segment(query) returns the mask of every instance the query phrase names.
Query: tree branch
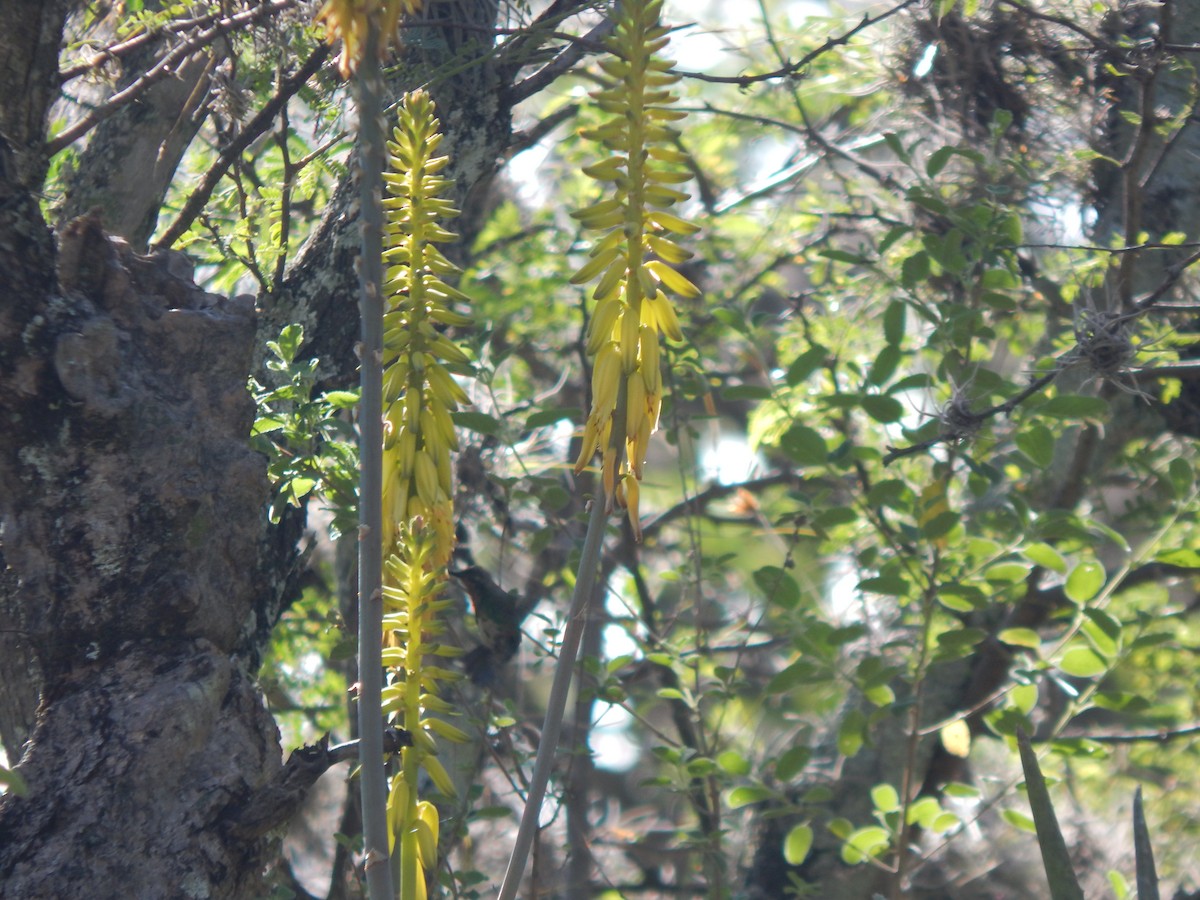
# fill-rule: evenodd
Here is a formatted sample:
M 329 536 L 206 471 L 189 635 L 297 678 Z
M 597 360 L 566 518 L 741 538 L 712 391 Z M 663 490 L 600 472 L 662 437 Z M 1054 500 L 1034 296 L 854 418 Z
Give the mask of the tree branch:
M 173 75 L 178 65 L 185 59 L 230 31 L 248 26 L 259 20 L 294 6 L 297 0 L 270 0 L 261 5 L 221 20 L 209 28 L 184 41 L 165 55 L 159 62 L 126 88 L 113 94 L 107 101 L 93 109 L 72 126 L 64 130 L 46 144 L 46 156 L 52 156 L 68 146 L 118 110 L 138 97 L 151 85 Z
M 220 180 L 238 157 L 252 142 L 270 129 L 289 101 L 323 65 L 330 53 L 329 45 L 323 44 L 316 48 L 309 58 L 295 74 L 281 83 L 276 93 L 263 107 L 221 151 L 219 158 L 205 173 L 200 182 L 187 198 L 179 214 L 152 246 L 156 249 L 170 247 L 183 235 L 204 208 Z

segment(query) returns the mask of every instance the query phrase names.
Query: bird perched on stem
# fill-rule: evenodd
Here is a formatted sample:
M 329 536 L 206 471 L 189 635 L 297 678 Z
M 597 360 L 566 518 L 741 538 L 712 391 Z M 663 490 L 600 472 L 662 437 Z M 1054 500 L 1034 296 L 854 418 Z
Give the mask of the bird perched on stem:
M 519 649 L 521 638 L 520 625 L 533 606 L 525 603 L 519 593 L 502 589 L 487 570 L 473 563 L 465 568 L 449 571 L 462 585 L 470 599 L 482 643 L 464 657 L 464 667 L 472 682 L 485 688 L 495 683 L 499 667 L 511 660 Z

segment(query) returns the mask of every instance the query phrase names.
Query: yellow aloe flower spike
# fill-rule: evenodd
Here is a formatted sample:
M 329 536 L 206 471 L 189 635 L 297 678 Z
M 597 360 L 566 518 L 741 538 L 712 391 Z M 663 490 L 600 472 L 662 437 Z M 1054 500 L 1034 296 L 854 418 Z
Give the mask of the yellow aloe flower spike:
M 600 62 L 606 86 L 591 95 L 611 119 L 582 135 L 600 143 L 610 155 L 583 171 L 605 187 L 605 197 L 572 215 L 587 228 L 607 232 L 591 249 L 588 260 L 571 279 L 577 285 L 599 277 L 593 295 L 597 303 L 587 335 L 587 351 L 593 357 L 592 406 L 583 431 L 583 445 L 574 471 L 583 471 L 598 450 L 602 455 L 602 476 L 607 506 L 624 505 L 636 534 L 640 537 L 638 510 L 639 484 L 651 434 L 657 429 L 662 389 L 659 332 L 676 341 L 683 337 L 668 293 L 691 299 L 700 290 L 674 268 L 693 255 L 677 243 L 674 236 L 694 234 L 699 228 L 668 209 L 689 196 L 675 187 L 691 177 L 678 166 L 687 158 L 671 145 L 678 133 L 671 124 L 684 115 L 670 107 L 678 98 L 669 88 L 680 80 L 669 62 L 658 55 L 668 42 L 668 30 L 659 21 L 663 0 L 621 0 L 614 32 L 605 42 L 612 56 Z M 622 453 L 608 446 L 622 385 L 627 396 Z
M 402 898 L 425 897 L 425 878 L 436 872 L 437 814 L 431 803 L 419 797 L 419 774 L 423 771 L 442 794 L 452 796 L 456 788 L 437 755 L 437 738 L 459 742 L 468 740 L 467 734 L 443 718 L 453 710 L 440 695 L 442 686 L 461 674 L 436 664 L 457 651 L 436 641 L 442 629 L 437 618 L 451 603 L 439 598 L 455 542 L 450 453 L 458 447 L 452 413 L 469 400 L 454 376 L 472 373 L 470 359 L 442 330 L 469 325 L 471 320 L 450 305 L 470 299 L 442 280 L 459 272 L 436 246 L 455 237 L 439 223 L 459 213 L 442 195 L 452 183 L 440 175 L 448 158 L 434 155 L 441 141 L 433 101 L 420 90 L 401 99 L 397 125 L 387 146 L 391 169 L 386 175 L 384 250 L 386 308 L 383 321 L 384 487 L 383 547 L 387 561 L 383 575 L 385 647 L 382 656 L 392 675 L 383 692 L 383 713 L 412 736 L 413 745 L 402 750 L 402 768 L 393 778 L 388 813 L 393 845 L 398 845 Z
M 343 78 L 347 78 L 355 71 L 362 56 L 369 22 L 374 21 L 380 29 L 380 54 L 385 53 L 397 31 L 401 16 L 419 12 L 422 7 L 422 0 L 327 0 L 314 19 L 319 23 L 324 23 L 328 42 L 332 44 L 341 39 L 343 46 L 338 62 L 339 71 Z
M 459 271 L 436 246 L 456 237 L 439 223 L 459 213 L 443 196 L 452 183 L 439 174 L 447 164 L 447 157 L 434 155 L 442 139 L 433 102 L 424 91 L 416 91 L 401 99 L 397 125 L 388 144 L 390 171 L 384 176 L 388 195 L 384 202 L 387 220 L 384 237 L 385 292 L 389 298 L 384 318 L 385 485 L 383 538 L 385 553 L 390 552 L 399 527 L 419 516 L 436 537 L 432 565 L 442 569 L 449 561 L 454 544 L 450 453 L 458 448 L 451 414 L 470 400 L 454 376 L 472 374 L 469 357 L 439 329 L 470 324 L 470 319 L 450 306 L 469 299 L 442 279 Z

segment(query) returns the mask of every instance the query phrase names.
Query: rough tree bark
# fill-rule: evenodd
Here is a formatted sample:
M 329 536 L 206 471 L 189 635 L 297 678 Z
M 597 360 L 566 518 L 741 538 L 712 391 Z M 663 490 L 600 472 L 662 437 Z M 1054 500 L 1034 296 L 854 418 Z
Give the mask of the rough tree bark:
M 277 295 L 260 300 L 266 312 L 257 318 L 253 298 L 219 298 L 196 288 L 186 256 L 166 250 L 145 257 L 104 233 L 98 216 L 82 215 L 52 235 L 36 201 L 46 170 L 46 114 L 58 94 L 58 52 L 71 2 L 15 0 L 0 7 L 0 466 L 3 576 L 0 580 L 0 731 L 8 748 L 25 747 L 19 766 L 31 792 L 0 798 L 0 879 L 4 894 L 23 898 L 169 896 L 232 898 L 260 896 L 280 831 L 327 760 L 319 749 L 282 763 L 277 731 L 254 682 L 260 653 L 296 582 L 301 516 L 267 526 L 265 462 L 246 445 L 253 411 L 245 380 L 258 366 L 256 344 L 287 322 L 303 321 L 332 381 L 354 372 L 354 211 L 345 185 Z M 432 81 L 459 181 L 465 234 L 474 234 L 483 190 L 510 138 L 510 91 L 520 63 L 496 58 L 484 36 L 495 25 L 498 3 L 488 2 L 437 7 L 458 17 L 426 31 L 435 39 L 408 53 L 408 82 Z M 41 677 L 40 703 L 33 723 L 30 687 Z M 161 120 L 133 123 L 161 135 Z M 562 15 L 587 4 L 555 3 Z

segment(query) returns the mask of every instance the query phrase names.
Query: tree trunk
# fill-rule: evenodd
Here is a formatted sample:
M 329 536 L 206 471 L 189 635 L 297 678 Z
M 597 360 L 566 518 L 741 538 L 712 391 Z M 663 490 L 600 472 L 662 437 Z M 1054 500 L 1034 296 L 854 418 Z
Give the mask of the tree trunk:
M 282 764 L 277 731 L 254 681 L 261 650 L 294 588 L 301 514 L 270 528 L 262 511 L 268 492 L 264 462 L 246 443 L 254 412 L 246 387 L 260 336 L 277 336 L 279 323 L 304 320 L 331 378 L 346 378 L 354 369 L 353 257 L 358 233 L 350 205 L 335 203 L 278 296 L 268 299 L 268 322 L 256 324 L 253 297 L 220 298 L 196 288 L 186 256 L 165 250 L 144 258 L 104 233 L 98 216 L 86 215 L 65 225 L 56 244 L 35 199 L 44 177 L 47 110 L 58 94 L 57 60 L 68 3 L 27 0 L 0 8 L 0 146 L 0 468 L 2 528 L 0 734 L 11 751 L 25 744 L 19 767 L 30 793 L 0 798 L 0 879 L 4 895 L 24 898 L 185 896 L 242 899 L 266 894 L 262 873 L 274 861 L 283 827 L 328 759 L 311 751 Z M 447 42 L 441 62 L 457 53 L 454 74 L 434 83 L 462 196 L 478 198 L 510 136 L 509 110 L 489 43 Z M 464 23 L 471 39 L 494 25 L 497 4 L 471 5 L 485 20 Z M 30 734 L 32 688 L 41 676 L 40 704 Z M 429 61 L 413 54 L 413 66 L 427 77 Z M 463 223 L 470 234 L 482 224 L 476 217 Z

